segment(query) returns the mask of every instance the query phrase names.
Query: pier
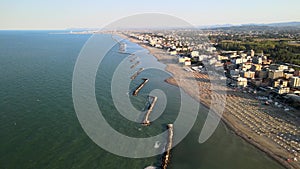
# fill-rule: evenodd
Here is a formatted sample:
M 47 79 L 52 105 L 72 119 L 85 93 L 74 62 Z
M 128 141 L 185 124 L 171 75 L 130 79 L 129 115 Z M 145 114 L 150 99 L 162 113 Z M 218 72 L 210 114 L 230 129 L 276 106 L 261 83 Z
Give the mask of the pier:
M 150 79 L 146 79 L 145 78 L 141 79 L 144 80 L 136 89 L 133 93 L 133 96 L 137 96 L 139 92 L 149 80 Z
M 145 68 L 140 68 L 135 74 L 131 76 L 131 79 L 134 80 L 144 69 Z
M 147 126 L 151 125 L 150 124 L 149 117 L 157 101 L 157 97 L 153 96 L 149 96 L 149 98 L 152 98 L 152 101 L 149 107 L 144 119 L 142 123 L 142 125 Z
M 130 58 L 130 62 L 131 62 L 135 61 L 138 57 L 137 56 L 131 59 Z M 134 54 L 131 55 L 134 56 Z
M 168 124 L 168 131 L 169 133 L 168 142 L 165 149 L 166 149 L 166 153 L 165 151 L 162 161 L 162 165 L 161 168 L 163 169 L 167 169 L 167 167 L 170 161 L 170 153 L 172 148 L 173 140 L 173 124 Z
M 130 67 L 131 69 L 135 68 L 139 63 L 140 65 L 140 61 L 137 61 L 135 64 Z
M 128 53 L 126 52 L 127 44 L 125 42 L 121 42 L 125 39 L 121 39 L 119 40 L 112 35 L 111 34 L 111 38 L 119 44 L 119 49 L 118 53 L 125 54 L 129 54 L 129 55 L 132 53 Z

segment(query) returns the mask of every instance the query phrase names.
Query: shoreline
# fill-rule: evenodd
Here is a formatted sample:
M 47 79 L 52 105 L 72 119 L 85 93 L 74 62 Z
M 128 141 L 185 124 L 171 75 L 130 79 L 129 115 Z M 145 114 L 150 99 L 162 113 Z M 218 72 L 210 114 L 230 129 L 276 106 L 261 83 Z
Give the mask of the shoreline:
M 281 158 L 279 157 L 271 151 L 263 147 L 259 144 L 250 138 L 245 134 L 240 131 L 239 130 L 239 129 L 234 127 L 224 116 L 224 112 L 221 119 L 225 126 L 236 135 L 244 140 L 256 148 L 263 152 L 268 156 L 277 162 L 284 167 L 288 169 L 294 169 L 294 167 Z M 210 107 L 189 94 L 190 93 L 186 93 L 190 96 L 195 99 L 203 106 L 208 109 L 210 109 Z M 169 79 L 166 79 L 165 82 L 169 84 L 174 86 L 179 87 L 176 83 L 175 85 L 174 83 L 169 81 Z M 154 56 L 156 55 L 151 54 Z M 186 92 L 184 89 L 183 90 Z
M 271 151 L 263 147 L 259 144 L 250 138 L 245 134 L 240 131 L 236 128 L 226 119 L 222 116 L 221 120 L 225 126 L 237 136 L 244 140 L 245 141 L 250 144 L 264 153 L 269 157 L 274 160 L 278 163 L 284 167 L 288 169 L 293 169 L 295 168 L 284 160 L 280 158 L 275 154 Z M 174 83 L 169 81 L 170 77 L 169 79 L 166 79 L 165 82 L 169 84 L 174 86 L 179 87 L 176 83 L 175 85 Z M 202 102 L 197 100 L 199 103 L 207 109 L 210 109 L 209 106 Z M 187 93 L 189 95 L 192 97 L 191 95 Z
M 284 157 L 273 151 L 272 146 L 274 147 L 274 145 L 272 145 L 269 147 L 265 146 L 260 143 L 266 140 L 261 141 L 260 139 L 259 141 L 252 135 L 256 134 L 251 133 L 252 131 L 249 133 L 245 132 L 246 129 L 242 130 L 241 126 L 238 126 L 237 121 L 228 111 L 229 110 L 224 109 L 224 112 L 221 119 L 222 121 L 228 129 L 241 138 L 253 146 L 261 151 L 284 167 L 290 169 L 288 168 L 294 169 L 295 167 L 299 169 L 299 165 L 293 165 L 290 163 L 288 163 Z M 160 60 L 166 59 L 163 57 L 173 57 L 175 56 L 170 56 L 167 52 L 160 49 L 155 48 L 142 43 L 139 40 L 131 38 L 121 34 L 117 34 L 117 35 L 122 37 L 122 38 L 130 40 L 130 41 L 139 45 L 145 49 L 149 51 L 150 54 L 154 56 L 157 60 L 158 61 L 166 65 L 166 66 L 165 70 L 169 72 L 173 75 L 176 75 L 176 71 L 173 69 L 176 69 L 169 64 L 171 63 L 165 63 Z M 199 98 L 199 96 L 194 96 L 191 92 L 191 90 L 187 89 L 189 87 L 181 87 L 186 93 L 200 103 L 200 104 L 208 109 L 210 109 L 210 104 L 207 103 L 211 100 L 206 100 L 204 101 Z M 171 78 L 165 79 L 165 82 L 169 84 L 174 86 L 179 87 L 172 77 Z M 207 96 L 207 93 L 203 94 Z M 273 144 L 274 143 L 267 143 L 269 144 Z M 226 105 L 228 101 L 229 100 L 227 100 Z

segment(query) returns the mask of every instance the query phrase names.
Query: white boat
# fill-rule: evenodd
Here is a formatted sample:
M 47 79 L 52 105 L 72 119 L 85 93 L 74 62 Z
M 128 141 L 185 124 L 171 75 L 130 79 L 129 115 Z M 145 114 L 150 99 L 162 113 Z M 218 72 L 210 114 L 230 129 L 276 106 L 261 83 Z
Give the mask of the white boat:
M 156 141 L 154 147 L 156 149 L 158 149 L 160 146 L 162 144 L 158 141 Z
M 149 166 L 145 168 L 143 169 L 157 169 L 157 167 L 153 166 Z

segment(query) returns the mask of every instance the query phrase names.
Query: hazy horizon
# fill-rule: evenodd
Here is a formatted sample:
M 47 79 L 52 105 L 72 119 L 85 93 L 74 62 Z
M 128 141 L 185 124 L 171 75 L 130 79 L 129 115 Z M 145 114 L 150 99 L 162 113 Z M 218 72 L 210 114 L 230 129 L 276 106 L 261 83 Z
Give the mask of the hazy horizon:
M 261 23 L 240 23 L 234 24 L 230 23 L 218 24 L 218 23 L 207 25 L 192 25 L 199 28 L 212 27 L 220 27 L 225 26 L 223 27 L 230 26 L 238 26 L 255 25 L 263 25 L 274 24 L 291 23 L 299 23 L 300 25 L 300 21 L 273 21 L 275 22 Z M 24 31 L 29 30 L 27 31 L 34 30 L 43 30 L 47 31 L 48 30 L 52 31 L 59 30 L 67 30 L 86 29 L 92 30 L 96 29 L 100 29 L 104 27 L 68 27 L 66 28 L 59 28 L 55 29 L 47 28 L 42 29 L 36 28 L 29 29 L 23 28 L 17 29 L 19 28 L 13 29 L 0 29 L 1 30 L 3 31 L 8 30 L 26 30 Z
M 300 5 L 300 1 L 296 0 L 291 0 L 287 2 L 276 0 L 271 1 L 269 0 L 264 1 L 254 0 L 250 2 L 242 2 L 234 0 L 223 1 L 219 0 L 211 2 L 209 1 L 197 1 L 187 0 L 183 2 L 178 0 L 166 1 L 160 1 L 156 0 L 150 1 L 139 1 L 135 0 L 127 1 L 107 1 L 103 2 L 91 0 L 85 1 L 75 0 L 71 2 L 65 1 L 52 0 L 40 1 L 30 0 L 22 2 L 14 0 L 4 0 L 0 2 L 0 19 L 1 21 L 0 30 L 60 30 L 70 28 L 100 28 L 124 17 L 144 13 L 154 13 L 167 14 L 184 20 L 196 26 L 234 24 L 232 25 L 255 23 L 255 24 L 289 22 L 300 21 L 300 14 L 297 9 Z

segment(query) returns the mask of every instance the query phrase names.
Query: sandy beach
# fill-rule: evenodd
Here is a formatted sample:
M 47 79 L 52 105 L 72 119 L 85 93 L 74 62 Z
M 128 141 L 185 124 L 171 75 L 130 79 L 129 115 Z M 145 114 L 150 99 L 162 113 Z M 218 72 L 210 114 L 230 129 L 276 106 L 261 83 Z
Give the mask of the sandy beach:
M 216 106 L 211 106 L 212 99 L 226 99 L 226 104 L 222 118 L 224 123 L 239 136 L 261 150 L 287 168 L 300 168 L 300 164 L 298 161 L 298 154 L 294 150 L 295 147 L 300 148 L 298 143 L 291 141 L 286 141 L 282 133 L 290 133 L 294 135 L 300 135 L 298 128 L 299 124 L 295 118 L 288 115 L 285 115 L 283 110 L 274 106 L 263 105 L 260 101 L 255 98 L 255 95 L 247 93 L 234 89 L 229 88 L 225 86 L 218 86 L 218 90 L 222 90 L 227 92 L 216 92 L 211 90 L 211 83 L 212 77 L 205 73 L 193 72 L 189 72 L 184 69 L 183 66 L 178 64 L 176 56 L 171 56 L 164 50 L 152 47 L 142 43 L 138 39 L 129 38 L 130 41 L 138 44 L 145 48 L 161 62 L 167 65 L 166 70 L 174 76 L 166 80 L 167 83 L 177 86 L 179 86 L 192 97 L 200 102 L 204 106 L 213 110 L 219 108 Z M 191 84 L 195 83 L 195 80 L 199 87 L 199 92 L 195 92 L 195 88 Z M 121 35 L 124 38 L 128 39 L 128 37 Z M 180 85 L 176 84 L 180 80 Z

